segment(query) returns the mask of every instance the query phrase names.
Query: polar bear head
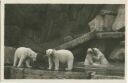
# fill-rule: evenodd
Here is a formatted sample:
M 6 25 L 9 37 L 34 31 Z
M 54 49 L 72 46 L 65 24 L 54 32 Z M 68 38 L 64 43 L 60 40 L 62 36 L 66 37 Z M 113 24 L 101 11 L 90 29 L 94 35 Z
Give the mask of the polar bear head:
M 33 52 L 30 54 L 30 57 L 34 60 L 32 61 L 36 61 L 37 53 Z
M 93 52 L 91 48 L 88 48 L 87 53 L 92 54 L 92 52 Z
M 94 51 L 96 55 L 100 54 L 102 52 L 97 48 L 93 48 Z
M 98 56 L 104 56 L 104 54 L 97 48 L 93 48 L 95 52 Z
M 96 52 L 99 52 L 97 48 L 88 48 L 87 53 L 92 55 L 93 56 L 97 56 L 98 53 Z
M 56 49 L 49 49 L 47 50 L 46 51 L 46 55 L 49 56 L 54 54 L 55 50 Z

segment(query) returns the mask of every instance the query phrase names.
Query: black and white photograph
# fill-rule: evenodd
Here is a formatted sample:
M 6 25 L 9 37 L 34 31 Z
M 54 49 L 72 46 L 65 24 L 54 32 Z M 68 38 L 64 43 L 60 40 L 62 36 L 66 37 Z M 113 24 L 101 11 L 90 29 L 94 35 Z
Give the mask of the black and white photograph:
M 4 79 L 82 79 L 86 80 L 97 79 L 125 79 L 125 20 L 125 4 L 5 4 L 4 7 L 4 56 L 4 72 Z

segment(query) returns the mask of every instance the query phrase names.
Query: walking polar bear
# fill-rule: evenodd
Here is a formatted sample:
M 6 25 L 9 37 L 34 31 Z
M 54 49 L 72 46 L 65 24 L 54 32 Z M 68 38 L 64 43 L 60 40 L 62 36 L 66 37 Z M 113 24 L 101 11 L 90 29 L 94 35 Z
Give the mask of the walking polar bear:
M 37 53 L 32 50 L 32 49 L 24 47 L 20 47 L 16 49 L 14 57 L 14 61 L 13 66 L 22 67 L 24 62 L 26 63 L 26 67 L 30 68 L 31 67 L 33 66 L 30 66 L 30 63 L 34 61 L 36 61 L 36 59 Z M 18 65 L 17 66 L 17 64 L 18 64 Z
M 64 69 L 67 70 L 72 70 L 73 66 L 74 57 L 71 51 L 67 50 L 63 50 L 65 49 L 61 50 L 49 49 L 47 50 L 46 51 L 46 55 L 48 56 L 49 68 L 47 68 L 51 70 L 53 65 L 53 61 L 55 64 L 55 69 L 53 70 L 59 70 L 59 62 L 64 63 L 66 63 L 68 67 Z

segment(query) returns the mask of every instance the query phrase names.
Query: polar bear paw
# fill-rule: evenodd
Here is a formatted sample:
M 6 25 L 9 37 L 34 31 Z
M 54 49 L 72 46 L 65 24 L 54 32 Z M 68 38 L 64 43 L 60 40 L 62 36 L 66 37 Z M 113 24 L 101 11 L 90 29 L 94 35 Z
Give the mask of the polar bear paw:
M 51 70 L 51 68 L 48 68 L 48 70 Z
M 21 68 L 24 66 L 19 66 L 19 65 L 16 67 Z
M 28 68 L 32 68 L 32 66 L 27 66 Z
M 73 69 L 65 68 L 66 71 L 71 71 Z
M 60 69 L 56 68 L 53 70 L 57 71 Z
M 13 65 L 13 67 L 18 67 L 15 65 Z

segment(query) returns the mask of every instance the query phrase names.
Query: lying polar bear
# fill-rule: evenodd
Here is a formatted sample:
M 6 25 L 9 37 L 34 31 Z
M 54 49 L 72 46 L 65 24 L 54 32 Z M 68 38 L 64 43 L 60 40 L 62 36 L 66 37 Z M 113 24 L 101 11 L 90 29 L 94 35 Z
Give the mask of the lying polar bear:
M 31 64 L 30 63 L 36 60 L 37 53 L 32 50 L 32 49 L 24 47 L 20 47 L 16 49 L 14 57 L 14 61 L 13 66 L 22 67 L 24 62 L 25 62 L 27 67 L 30 68 L 28 67 L 33 67 L 29 65 Z M 19 63 L 17 62 L 19 61 Z M 17 64 L 18 63 L 18 66 Z
M 48 57 L 49 64 L 49 68 L 47 69 L 52 69 L 53 63 L 54 61 L 55 65 L 55 69 L 53 70 L 59 70 L 59 62 L 63 63 L 67 63 L 68 66 L 69 67 L 64 70 L 72 70 L 73 66 L 74 57 L 71 51 L 67 50 L 63 50 L 65 49 L 61 50 L 49 49 L 47 51 L 46 49 L 46 54 Z
M 84 65 L 90 65 L 101 66 L 105 66 L 109 65 L 109 63 L 102 52 L 98 49 L 96 48 L 89 48 L 87 51 L 87 55 L 85 59 Z

